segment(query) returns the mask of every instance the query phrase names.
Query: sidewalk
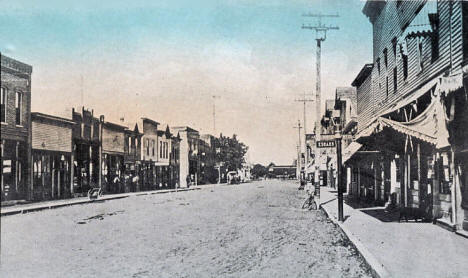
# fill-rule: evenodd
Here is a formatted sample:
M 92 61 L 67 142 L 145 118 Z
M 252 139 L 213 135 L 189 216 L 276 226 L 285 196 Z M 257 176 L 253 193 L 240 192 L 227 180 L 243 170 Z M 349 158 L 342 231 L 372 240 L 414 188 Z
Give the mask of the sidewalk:
M 96 200 L 91 200 L 86 197 L 81 197 L 68 199 L 39 202 L 24 204 L 20 204 L 1 208 L 1 217 L 9 215 L 25 213 L 47 209 L 51 209 L 56 208 L 67 206 L 83 204 L 95 202 L 100 202 L 130 197 L 131 196 L 135 196 L 157 194 L 163 194 L 165 193 L 186 191 L 202 189 L 200 186 L 192 186 L 189 188 L 167 189 L 150 191 L 146 191 L 125 193 L 104 195 Z
M 468 277 L 468 240 L 465 238 L 431 223 L 411 222 L 401 222 L 385 215 L 382 207 L 355 209 L 345 203 L 344 208 L 345 221 L 341 224 L 337 220 L 337 193 L 332 189 L 322 187 L 320 203 L 330 219 L 339 225 L 362 254 L 379 277 Z

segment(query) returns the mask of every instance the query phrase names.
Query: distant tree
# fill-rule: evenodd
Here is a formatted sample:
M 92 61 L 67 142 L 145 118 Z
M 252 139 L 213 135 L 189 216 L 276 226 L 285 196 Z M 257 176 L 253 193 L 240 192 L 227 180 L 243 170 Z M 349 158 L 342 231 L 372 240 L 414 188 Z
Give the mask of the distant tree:
M 245 154 L 247 153 L 248 147 L 243 143 L 238 140 L 236 134 L 233 135 L 232 138 L 220 134 L 220 137 L 216 139 L 216 146 L 217 150 L 216 157 L 216 162 L 220 162 L 230 171 L 234 171 L 242 168 L 242 165 L 245 161 Z
M 260 164 L 255 164 L 252 169 L 250 173 L 256 177 L 264 177 L 268 172 L 266 167 Z

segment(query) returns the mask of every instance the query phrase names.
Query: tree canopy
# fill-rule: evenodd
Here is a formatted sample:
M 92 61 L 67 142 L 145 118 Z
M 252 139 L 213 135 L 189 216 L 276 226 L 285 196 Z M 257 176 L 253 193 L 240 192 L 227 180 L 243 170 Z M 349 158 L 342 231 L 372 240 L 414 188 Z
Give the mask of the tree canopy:
M 217 150 L 216 157 L 216 161 L 223 163 L 226 168 L 230 171 L 234 171 L 242 168 L 242 164 L 245 163 L 245 154 L 247 153 L 248 147 L 243 143 L 238 140 L 235 133 L 232 137 L 224 136 L 220 134 L 219 138 L 216 138 L 216 146 Z

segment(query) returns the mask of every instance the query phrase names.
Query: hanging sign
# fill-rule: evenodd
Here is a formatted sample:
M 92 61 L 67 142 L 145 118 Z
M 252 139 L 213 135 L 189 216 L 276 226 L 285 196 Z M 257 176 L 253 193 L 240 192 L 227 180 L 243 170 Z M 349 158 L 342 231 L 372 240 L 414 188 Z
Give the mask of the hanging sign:
M 336 147 L 336 144 L 334 140 L 321 140 L 323 141 L 318 141 L 316 142 L 317 148 L 329 148 Z

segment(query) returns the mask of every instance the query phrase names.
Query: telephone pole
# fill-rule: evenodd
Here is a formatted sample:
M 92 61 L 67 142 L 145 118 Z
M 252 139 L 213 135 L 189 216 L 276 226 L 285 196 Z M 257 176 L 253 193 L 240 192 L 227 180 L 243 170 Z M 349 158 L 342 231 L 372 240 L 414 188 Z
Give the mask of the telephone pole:
M 216 136 L 216 101 L 217 97 L 219 100 L 220 96 L 216 95 L 212 95 L 213 101 L 213 130 L 214 134 L 212 135 Z
M 304 132 L 305 156 L 305 166 L 304 171 L 307 178 L 308 170 L 307 172 L 308 162 L 308 156 L 307 141 L 306 114 L 306 103 L 309 102 L 313 102 L 314 100 L 310 98 L 307 98 L 307 95 L 305 91 L 302 99 L 295 99 L 295 101 L 299 102 L 303 102 L 303 126 Z
M 317 73 L 316 82 L 316 108 L 315 131 L 316 141 L 320 141 L 320 135 L 321 131 L 320 127 L 321 105 L 321 43 L 326 40 L 326 35 L 328 31 L 333 30 L 339 30 L 339 27 L 335 26 L 328 26 L 322 23 L 322 18 L 340 17 L 338 14 L 326 14 L 316 13 L 318 14 L 310 13 L 306 13 L 302 15 L 305 17 L 312 17 L 318 19 L 316 25 L 304 24 L 302 25 L 302 29 L 306 29 L 315 30 L 316 36 L 317 47 L 316 54 L 316 69 Z M 316 149 L 315 158 L 315 180 L 316 184 L 319 183 L 319 157 L 320 153 L 317 147 Z
M 300 180 L 301 168 L 302 168 L 301 165 L 301 136 L 300 131 L 302 127 L 301 126 L 300 120 L 298 120 L 297 126 L 292 127 L 298 129 L 298 154 L 297 167 L 296 171 L 298 180 Z

